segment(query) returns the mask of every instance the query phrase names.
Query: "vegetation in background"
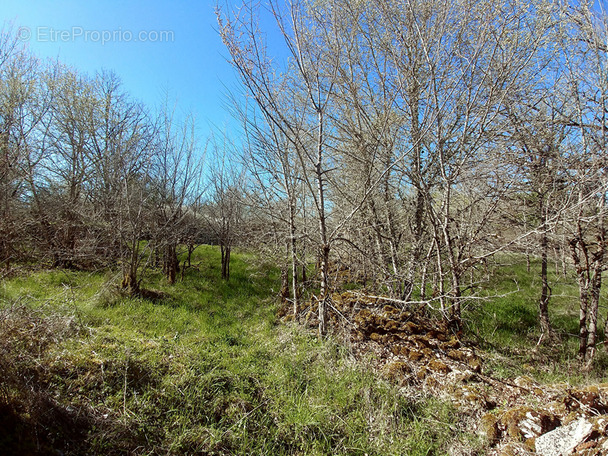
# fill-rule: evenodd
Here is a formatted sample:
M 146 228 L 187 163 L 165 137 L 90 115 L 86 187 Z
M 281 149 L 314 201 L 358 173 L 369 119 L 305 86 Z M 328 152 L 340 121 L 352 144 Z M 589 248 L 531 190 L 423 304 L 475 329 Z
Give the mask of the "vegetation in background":
M 244 127 L 243 138 L 226 137 L 210 143 L 211 156 L 206 158 L 192 118 L 178 123 L 167 102 L 155 110 L 132 99 L 113 73 L 82 74 L 57 62 L 40 62 L 9 29 L 0 32 L 0 365 L 1 445 L 10 452 L 35 454 L 58 450 L 68 454 L 438 454 L 465 439 L 456 410 L 411 388 L 398 388 L 373 371 L 374 359 L 355 358 L 350 346 L 331 332 L 332 317 L 340 316 L 331 297 L 343 287 L 386 298 L 395 306 L 423 308 L 457 335 L 464 331 L 486 355 L 489 374 L 501 377 L 529 374 L 545 380 L 585 381 L 600 378 L 608 357 L 599 347 L 606 336 L 606 318 L 602 313 L 603 274 L 608 264 L 606 227 L 608 184 L 608 18 L 602 2 L 506 1 L 297 0 L 286 2 L 217 6 L 219 31 L 243 86 L 234 94 L 234 111 Z M 277 325 L 277 294 L 294 323 L 316 313 L 317 334 L 298 324 Z M 276 27 L 277 43 L 266 43 L 265 25 Z M 277 45 L 289 58 L 284 62 L 269 54 Z

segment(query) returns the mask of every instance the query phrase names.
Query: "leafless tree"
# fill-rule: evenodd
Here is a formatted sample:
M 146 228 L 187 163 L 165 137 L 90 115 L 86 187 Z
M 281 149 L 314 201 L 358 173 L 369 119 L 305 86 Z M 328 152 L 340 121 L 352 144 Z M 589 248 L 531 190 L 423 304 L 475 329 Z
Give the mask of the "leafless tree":
M 606 193 L 608 189 L 606 153 L 608 138 L 608 17 L 600 1 L 598 10 L 588 1 L 567 8 L 566 14 L 569 20 L 568 34 L 562 43 L 564 51 L 563 60 L 567 69 L 563 95 L 569 102 L 569 110 L 561 112 L 560 123 L 572 127 L 574 131 L 570 140 L 569 168 L 570 186 L 578 204 L 564 224 L 569 237 L 569 245 L 578 280 L 580 309 L 579 328 L 579 358 L 585 369 L 589 369 L 594 358 L 597 341 L 599 304 L 603 273 L 606 268 Z
M 47 98 L 43 90 L 43 70 L 38 60 L 28 54 L 11 29 L 0 30 L 0 261 L 6 269 L 10 269 L 11 261 L 17 258 L 19 246 L 27 227 L 27 209 L 24 198 L 31 163 L 37 162 L 34 150 L 35 130 L 47 108 L 46 102 Z
M 208 172 L 210 184 L 208 192 L 209 197 L 203 200 L 203 206 L 201 212 L 205 219 L 206 225 L 214 235 L 215 241 L 219 244 L 221 253 L 221 276 L 225 281 L 230 279 L 230 265 L 231 253 L 239 235 L 242 231 L 244 206 L 245 175 L 244 170 L 235 158 L 239 156 L 234 149 L 234 145 L 230 143 L 228 138 L 224 136 L 220 141 L 215 135 L 211 140 L 210 145 L 211 160 Z
M 178 126 L 175 117 L 175 109 L 169 109 L 166 103 L 158 121 L 157 132 L 158 137 L 156 146 L 157 152 L 154 157 L 153 170 L 152 198 L 155 205 L 154 248 L 162 252 L 163 262 L 163 271 L 169 283 L 173 284 L 179 271 L 178 254 L 178 244 L 185 239 L 187 225 L 185 219 L 188 212 L 188 206 L 196 206 L 201 196 L 202 187 L 199 182 L 203 174 L 201 166 L 204 158 L 198 149 L 194 128 L 194 123 L 191 117 L 185 120 L 182 126 Z

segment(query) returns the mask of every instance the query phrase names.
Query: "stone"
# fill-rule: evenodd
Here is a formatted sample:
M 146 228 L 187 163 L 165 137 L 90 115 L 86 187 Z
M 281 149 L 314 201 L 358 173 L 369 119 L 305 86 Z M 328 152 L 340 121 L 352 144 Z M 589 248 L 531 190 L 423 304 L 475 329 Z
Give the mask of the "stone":
M 598 388 L 594 386 L 579 390 L 573 390 L 570 395 L 575 399 L 576 403 L 575 403 L 573 408 L 576 408 L 576 404 L 577 405 L 586 409 L 592 409 L 599 410 L 603 408 L 601 402 Z
M 551 414 L 543 410 L 528 411 L 518 425 L 522 434 L 527 439 L 535 438 L 540 435 L 553 430 L 559 425 L 559 420 Z
M 423 350 L 422 348 L 422 353 L 423 353 L 425 357 L 432 357 L 434 353 L 432 349 L 430 348 L 424 348 Z
M 424 380 L 426 377 L 428 373 L 428 371 L 426 367 L 422 367 L 417 373 L 416 375 L 419 380 Z
M 406 322 L 403 328 L 404 331 L 409 334 L 419 334 L 421 331 L 421 327 L 413 322 L 409 321 L 407 322 Z
M 495 415 L 487 413 L 481 418 L 479 426 L 478 431 L 488 442 L 491 445 L 495 444 L 500 438 L 500 433 L 498 425 L 498 419 Z
M 448 373 L 452 370 L 449 366 L 442 362 L 436 359 L 431 359 L 428 364 L 427 366 L 432 370 L 439 373 L 446 374 Z
M 424 355 L 422 352 L 415 350 L 409 350 L 407 354 L 409 360 L 414 361 L 418 361 L 424 357 Z
M 467 365 L 475 372 L 480 373 L 482 369 L 481 359 L 479 357 L 475 356 L 470 356 L 472 357 L 467 358 Z
M 387 365 L 386 369 L 386 373 L 388 377 L 392 380 L 396 380 L 411 372 L 411 370 L 408 364 L 404 362 L 400 361 L 396 361 Z
M 391 316 L 399 315 L 401 312 L 397 309 L 394 307 L 390 305 L 386 305 L 383 310 L 387 316 Z
M 507 435 L 514 439 L 519 440 L 523 435 L 522 431 L 520 427 L 520 423 L 525 419 L 527 415 L 533 413 L 533 409 L 526 407 L 520 406 L 507 410 L 500 418 L 500 422 L 501 426 L 505 429 Z
M 594 448 L 598 446 L 598 442 L 596 441 L 591 441 L 580 444 L 576 447 L 576 451 L 578 452 Z
M 434 390 L 441 389 L 442 385 L 435 377 L 431 376 L 427 376 L 424 381 L 424 388 L 428 390 Z
M 459 350 L 450 350 L 447 352 L 447 356 L 454 360 L 463 362 L 467 360 L 467 354 Z
M 562 426 L 552 431 L 539 436 L 536 440 L 536 454 L 543 456 L 565 456 L 569 455 L 590 436 L 593 430 L 593 425 L 587 419 L 578 419 L 565 426 Z
M 498 456 L 518 456 L 529 455 L 530 453 L 529 449 L 524 445 L 519 443 L 515 443 L 511 442 L 502 448 Z
M 451 339 L 443 344 L 443 348 L 446 349 L 456 349 L 460 348 L 460 342 L 457 338 L 453 337 Z
M 535 381 L 531 377 L 527 376 L 522 376 L 515 378 L 513 381 L 514 384 L 522 388 L 531 388 L 537 385 Z

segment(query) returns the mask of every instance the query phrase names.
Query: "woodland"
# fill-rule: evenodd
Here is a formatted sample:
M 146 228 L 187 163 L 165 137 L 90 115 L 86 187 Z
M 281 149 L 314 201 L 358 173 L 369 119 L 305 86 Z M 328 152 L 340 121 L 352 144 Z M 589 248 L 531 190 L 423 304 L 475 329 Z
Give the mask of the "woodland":
M 0 365 L 0 410 L 5 430 L 0 439 L 11 454 L 136 454 L 488 454 L 508 440 L 524 444 L 569 422 L 556 411 L 532 438 L 497 411 L 513 387 L 549 395 L 548 382 L 599 383 L 608 362 L 604 273 L 607 266 L 608 106 L 608 13 L 604 2 L 428 0 L 274 0 L 217 5 L 218 33 L 241 84 L 226 96 L 242 131 L 199 138 L 194 117 L 181 115 L 169 99 L 155 107 L 142 105 L 122 87 L 119 76 L 106 70 L 93 75 L 33 56 L 9 28 L 0 34 Z M 502 390 L 497 400 L 486 391 L 482 406 L 455 406 L 411 362 L 426 362 L 425 371 L 447 376 L 460 361 L 465 377 Z M 601 417 L 608 411 L 608 391 L 600 390 L 592 408 Z M 492 425 L 476 433 L 478 420 Z

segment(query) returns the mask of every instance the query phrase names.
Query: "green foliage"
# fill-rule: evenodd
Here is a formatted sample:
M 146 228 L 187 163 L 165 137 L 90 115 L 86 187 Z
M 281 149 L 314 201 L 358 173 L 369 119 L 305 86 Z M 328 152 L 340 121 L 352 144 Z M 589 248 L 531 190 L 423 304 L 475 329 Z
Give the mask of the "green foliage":
M 119 275 L 56 271 L 41 271 L 2 282 L 0 300 L 3 314 L 8 320 L 18 310 L 24 317 L 15 321 L 13 333 L 0 329 L 2 344 L 0 363 L 14 376 L 2 382 L 2 406 L 12 409 L 10 416 L 20 429 L 35 429 L 36 434 L 55 433 L 46 444 L 67 454 L 286 454 L 412 454 L 444 454 L 452 440 L 461 437 L 449 424 L 454 422 L 454 410 L 441 402 L 409 397 L 375 375 L 370 367 L 354 360 L 346 348 L 332 339 L 320 341 L 301 327 L 277 325 L 274 301 L 279 285 L 279 271 L 267 265 L 247 266 L 253 263 L 246 253 L 234 254 L 230 282 L 219 279 L 219 252 L 213 247 L 200 247 L 195 253 L 193 266 L 184 272 L 183 281 L 169 287 L 160 275 L 150 278 L 156 288 L 135 299 L 118 294 Z M 52 402 L 55 411 L 62 411 L 64 427 L 52 427 L 43 419 Z M 30 391 L 49 401 L 31 404 L 25 400 Z M 31 343 L 38 337 L 32 328 L 46 328 L 44 343 Z M 18 373 L 30 371 L 26 386 Z M 71 330 L 58 330 L 57 326 L 65 325 Z

